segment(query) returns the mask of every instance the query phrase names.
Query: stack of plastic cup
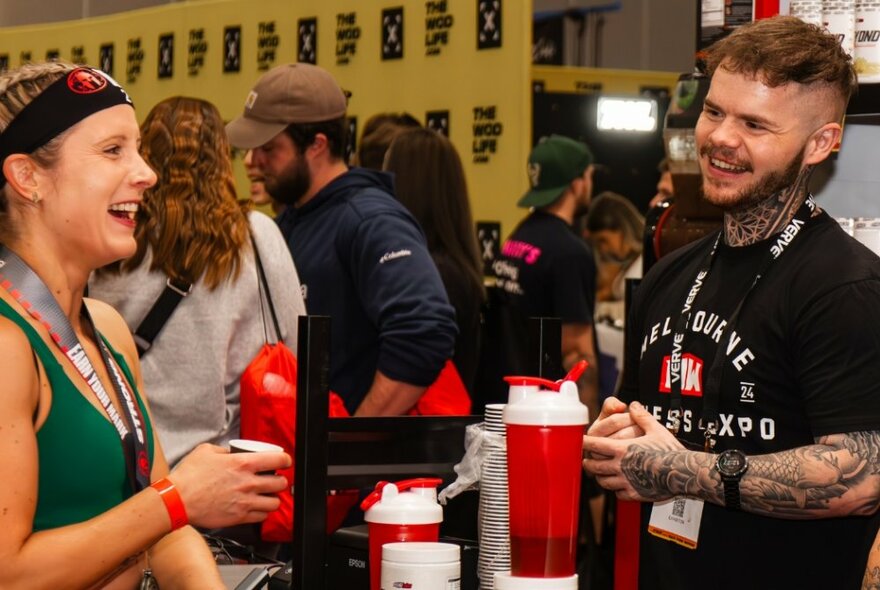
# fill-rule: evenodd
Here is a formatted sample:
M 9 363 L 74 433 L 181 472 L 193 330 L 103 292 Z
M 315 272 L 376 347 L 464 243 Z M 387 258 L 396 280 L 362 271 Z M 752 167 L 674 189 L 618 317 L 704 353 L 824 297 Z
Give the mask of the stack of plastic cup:
M 477 572 L 482 590 L 489 590 L 493 589 L 494 573 L 510 571 L 510 546 L 508 520 L 508 510 L 507 459 L 505 441 L 505 427 L 502 421 L 504 404 L 487 404 L 485 410 L 484 425 L 485 437 L 483 443 L 483 459 L 481 475 L 478 523 L 479 551 Z

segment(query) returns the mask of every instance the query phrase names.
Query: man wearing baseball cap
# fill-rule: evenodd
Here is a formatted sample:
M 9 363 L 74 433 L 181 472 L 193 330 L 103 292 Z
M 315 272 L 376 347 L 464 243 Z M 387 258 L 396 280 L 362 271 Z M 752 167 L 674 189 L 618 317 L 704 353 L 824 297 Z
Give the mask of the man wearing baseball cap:
M 361 416 L 406 414 L 436 377 L 452 354 L 457 330 L 452 309 L 419 225 L 394 197 L 391 177 L 384 173 L 346 166 L 345 158 L 347 97 L 327 70 L 306 63 L 279 65 L 262 76 L 246 98 L 243 115 L 226 125 L 229 138 L 233 146 L 253 150 L 252 161 L 264 175 L 266 189 L 274 198 L 288 205 L 278 219 L 298 269 L 308 313 L 331 316 L 330 388 L 342 397 L 349 411 Z
M 595 292 L 595 266 L 592 254 L 585 242 L 572 229 L 574 219 L 587 211 L 592 193 L 593 154 L 584 143 L 559 135 L 551 135 L 540 140 L 530 153 L 527 169 L 531 188 L 518 202 L 518 206 L 532 208 L 531 212 L 517 227 L 502 247 L 502 259 L 505 264 L 496 265 L 497 285 L 508 293 L 523 323 L 530 317 L 555 317 L 562 321 L 562 363 L 566 370 L 582 359 L 586 359 L 590 366 L 579 382 L 581 399 L 589 408 L 592 416 L 598 411 L 598 386 L 595 345 L 592 327 Z

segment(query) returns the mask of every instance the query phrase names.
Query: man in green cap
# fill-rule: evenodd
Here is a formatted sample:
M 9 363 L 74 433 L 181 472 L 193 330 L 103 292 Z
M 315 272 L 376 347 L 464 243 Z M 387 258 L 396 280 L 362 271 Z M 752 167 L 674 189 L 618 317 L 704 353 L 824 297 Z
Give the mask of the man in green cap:
M 597 356 L 592 326 L 595 295 L 595 266 L 592 253 L 584 241 L 572 229 L 574 219 L 585 212 L 589 206 L 592 190 L 593 154 L 584 143 L 560 135 L 552 135 L 541 139 L 531 152 L 528 162 L 528 172 L 531 188 L 518 202 L 519 207 L 531 208 L 531 212 L 518 226 L 503 246 L 501 259 L 495 263 L 496 284 L 509 294 L 513 304 L 522 320 L 532 317 L 558 317 L 562 324 L 562 352 L 563 366 L 566 370 L 582 359 L 588 360 L 589 367 L 579 381 L 580 397 L 594 416 L 598 410 Z

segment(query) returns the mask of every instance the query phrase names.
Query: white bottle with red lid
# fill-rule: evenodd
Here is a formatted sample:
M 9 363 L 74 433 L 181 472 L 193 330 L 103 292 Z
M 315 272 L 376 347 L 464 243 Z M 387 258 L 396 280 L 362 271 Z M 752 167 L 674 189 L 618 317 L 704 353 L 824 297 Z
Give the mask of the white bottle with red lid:
M 503 423 L 508 424 L 553 425 L 586 425 L 589 420 L 588 408 L 580 402 L 576 382 L 568 380 L 557 382 L 537 377 L 504 377 L 510 385 L 510 400 L 503 410 Z
M 437 488 L 443 481 L 438 478 L 417 478 L 393 483 L 381 481 L 377 484 L 374 491 L 362 501 L 361 507 L 365 512 L 364 519 L 368 523 L 371 590 L 380 590 L 382 547 L 385 543 L 417 541 L 422 542 L 437 542 L 439 538 L 439 526 L 443 519 L 442 507 L 437 503 Z

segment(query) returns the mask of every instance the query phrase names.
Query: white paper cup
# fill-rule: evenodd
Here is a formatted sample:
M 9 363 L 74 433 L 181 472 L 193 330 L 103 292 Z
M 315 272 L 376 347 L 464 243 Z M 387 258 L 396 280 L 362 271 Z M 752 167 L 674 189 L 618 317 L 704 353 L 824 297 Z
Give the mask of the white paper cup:
M 283 448 L 281 446 L 270 443 L 260 441 L 244 439 L 234 439 L 229 441 L 230 450 L 232 453 L 251 452 L 283 452 Z
M 281 446 L 266 442 L 246 439 L 234 439 L 229 441 L 230 453 L 248 453 L 271 452 L 283 452 L 284 450 Z M 270 470 L 266 471 L 257 472 L 257 475 L 275 475 L 275 471 Z

